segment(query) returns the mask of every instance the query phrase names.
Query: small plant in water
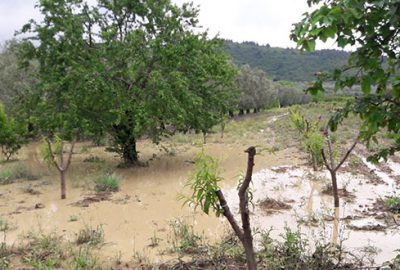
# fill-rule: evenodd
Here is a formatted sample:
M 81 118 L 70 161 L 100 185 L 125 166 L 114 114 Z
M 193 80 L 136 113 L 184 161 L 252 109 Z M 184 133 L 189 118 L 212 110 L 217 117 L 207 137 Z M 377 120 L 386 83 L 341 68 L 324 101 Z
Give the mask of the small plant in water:
M 95 246 L 103 243 L 104 241 L 104 231 L 102 227 L 103 226 L 98 226 L 95 228 L 89 227 L 91 226 L 86 226 L 84 229 L 80 230 L 78 234 L 75 242 L 79 245 L 86 244 L 93 246 Z
M 394 195 L 385 199 L 384 203 L 385 205 L 391 212 L 400 213 L 400 196 L 396 196 Z
M 198 235 L 194 232 L 193 227 L 183 220 L 178 219 L 171 223 L 171 227 L 173 230 L 172 240 L 173 250 L 181 254 L 186 253 L 184 254 L 188 254 L 197 253 L 200 249 L 201 245 L 202 237 Z
M 68 220 L 68 222 L 74 222 L 78 221 L 78 216 L 74 215 L 71 215 Z
M 119 181 L 117 177 L 113 174 L 106 174 L 104 175 L 95 181 L 95 188 L 96 192 L 115 192 L 119 190 Z

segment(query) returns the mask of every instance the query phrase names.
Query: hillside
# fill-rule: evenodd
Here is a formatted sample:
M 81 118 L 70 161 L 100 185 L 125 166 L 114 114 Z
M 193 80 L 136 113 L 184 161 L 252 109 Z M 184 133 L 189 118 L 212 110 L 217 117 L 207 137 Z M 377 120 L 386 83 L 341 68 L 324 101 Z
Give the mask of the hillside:
M 315 73 L 319 71 L 330 71 L 344 64 L 349 56 L 348 52 L 336 50 L 321 50 L 311 53 L 301 52 L 295 49 L 288 48 L 286 49 L 259 45 L 253 42 L 248 42 L 238 43 L 230 41 L 225 41 L 227 52 L 233 57 L 235 64 L 239 65 L 248 64 L 253 68 L 258 68 L 266 72 L 271 79 L 277 80 L 300 81 L 312 81 Z

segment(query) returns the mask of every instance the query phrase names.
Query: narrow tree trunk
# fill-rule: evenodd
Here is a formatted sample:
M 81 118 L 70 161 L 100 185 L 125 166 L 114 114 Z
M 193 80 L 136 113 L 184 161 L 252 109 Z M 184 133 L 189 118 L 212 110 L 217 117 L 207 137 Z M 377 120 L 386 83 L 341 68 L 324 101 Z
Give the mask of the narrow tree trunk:
M 61 181 L 61 199 L 66 199 L 66 180 L 65 175 L 67 173 L 63 170 L 60 171 Z
M 258 111 L 257 107 L 256 109 L 255 107 L 253 110 L 253 113 L 257 113 Z
M 239 114 L 237 115 L 241 115 L 239 116 L 244 115 L 244 109 L 239 109 Z
M 230 110 L 229 111 L 228 113 L 230 118 L 233 118 L 234 116 L 234 112 Z
M 221 125 L 221 136 L 220 136 L 222 140 L 224 137 L 225 123 L 226 122 L 222 122 Z
M 336 171 L 334 170 L 330 170 L 331 177 L 332 183 L 333 194 L 334 200 L 334 208 L 339 207 L 339 197 L 338 193 L 337 178 Z
M 313 153 L 311 154 L 312 158 L 312 162 L 313 170 L 316 171 L 318 170 L 318 168 L 316 154 Z
M 203 135 L 203 144 L 206 144 L 207 142 L 207 133 L 203 131 L 202 133 Z
M 250 109 L 246 109 L 246 114 L 250 114 Z

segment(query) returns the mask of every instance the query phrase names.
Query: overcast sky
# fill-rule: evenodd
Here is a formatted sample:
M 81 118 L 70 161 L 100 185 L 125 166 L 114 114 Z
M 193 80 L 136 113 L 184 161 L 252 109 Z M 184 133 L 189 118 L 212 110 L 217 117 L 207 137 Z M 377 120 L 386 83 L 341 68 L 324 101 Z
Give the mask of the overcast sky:
M 295 45 L 289 38 L 290 31 L 294 22 L 298 22 L 304 12 L 309 10 L 305 0 L 193 0 L 194 4 L 200 6 L 200 24 L 213 35 L 219 34 L 220 37 L 237 41 L 254 41 L 261 44 L 268 44 L 278 47 L 295 47 Z M 36 0 L 0 0 L 0 43 L 13 37 L 15 30 L 19 30 L 30 18 L 39 19 L 39 13 L 34 7 Z M 171 0 L 176 3 L 181 4 L 188 1 L 184 0 Z M 317 48 L 327 48 L 331 47 L 332 43 L 329 43 Z

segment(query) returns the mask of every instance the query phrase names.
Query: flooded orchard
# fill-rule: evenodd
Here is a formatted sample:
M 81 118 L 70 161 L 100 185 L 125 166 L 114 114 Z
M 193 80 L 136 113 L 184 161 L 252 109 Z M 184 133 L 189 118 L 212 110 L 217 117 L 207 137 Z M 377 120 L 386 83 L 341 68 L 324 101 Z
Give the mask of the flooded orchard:
M 2 171 L 21 166 L 25 167 L 26 175 L 14 183 L 1 186 L 0 206 L 1 218 L 8 222 L 9 229 L 3 232 L 5 241 L 10 245 L 17 245 L 23 235 L 31 233 L 56 234 L 73 243 L 82 229 L 101 230 L 104 234 L 104 244 L 96 252 L 107 260 L 128 261 L 139 254 L 154 262 L 163 262 L 175 257 L 168 250 L 173 240 L 173 230 L 182 220 L 193 226 L 194 230 L 204 236 L 205 241 L 214 242 L 228 232 L 230 228 L 224 218 L 204 215 L 179 201 L 178 194 L 191 194 L 185 184 L 191 172 L 196 154 L 203 151 L 219 160 L 223 177 L 222 188 L 234 213 L 238 212 L 238 201 L 236 187 L 240 175 L 245 171 L 246 157 L 243 144 L 236 143 L 228 138 L 224 140 L 215 138 L 205 145 L 184 143 L 175 145 L 174 152 L 165 152 L 162 146 L 156 147 L 146 140 L 142 140 L 139 145 L 141 159 L 148 162 L 146 166 L 126 168 L 118 168 L 118 158 L 104 151 L 104 147 L 96 147 L 88 143 L 79 143 L 75 149 L 72 166 L 67 177 L 67 199 L 63 200 L 59 198 L 60 185 L 57 171 L 47 167 L 40 157 L 40 143 L 32 143 L 23 149 L 18 156 L 19 160 L 1 165 Z M 271 237 L 279 239 L 285 228 L 299 229 L 310 242 L 325 239 L 328 243 L 332 240 L 334 214 L 332 208 L 332 198 L 330 194 L 328 173 L 323 170 L 315 172 L 306 165 L 300 151 L 289 143 L 286 148 L 271 152 L 265 150 L 256 155 L 255 165 L 251 189 L 254 196 L 251 221 L 255 230 L 270 230 Z M 339 215 L 338 239 L 343 242 L 344 247 L 358 254 L 368 253 L 379 264 L 394 257 L 400 241 L 397 224 L 398 216 L 390 221 L 379 201 L 386 196 L 392 196 L 399 184 L 400 169 L 398 156 L 386 164 L 375 165 L 369 164 L 361 153 L 356 152 L 338 175 L 342 203 Z M 111 171 L 120 181 L 120 191 L 113 193 L 96 193 L 93 189 L 93 182 L 100 174 Z M 271 131 L 269 126 L 287 114 L 266 118 L 264 124 L 266 128 L 257 133 L 262 136 Z

